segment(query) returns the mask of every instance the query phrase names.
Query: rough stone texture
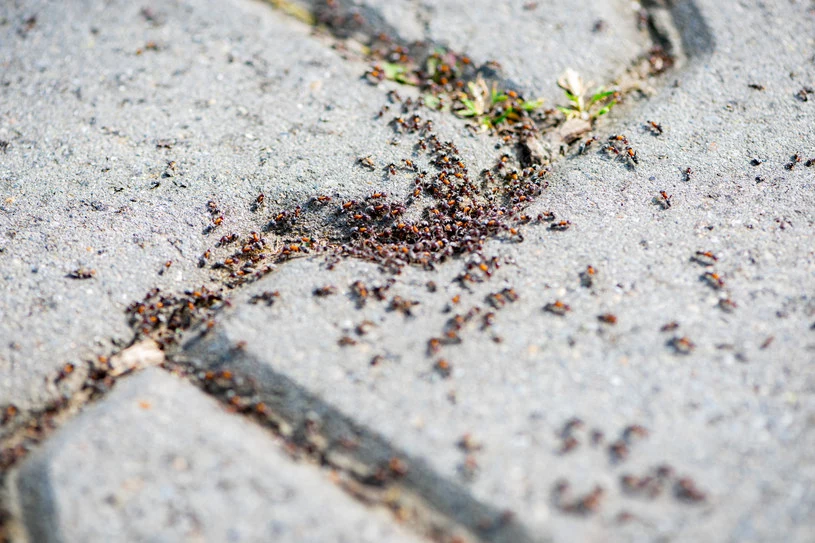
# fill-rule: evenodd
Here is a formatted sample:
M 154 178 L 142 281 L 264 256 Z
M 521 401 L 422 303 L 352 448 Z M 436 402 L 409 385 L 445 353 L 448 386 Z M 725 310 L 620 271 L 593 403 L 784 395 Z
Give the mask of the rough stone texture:
M 598 133 L 624 133 L 639 153 L 640 165 L 630 167 L 598 150 L 560 162 L 548 190 L 529 214 L 550 210 L 574 224 L 568 232 L 551 232 L 544 226 L 527 226 L 523 245 L 493 243 L 489 252 L 509 261 L 491 282 L 463 291 L 451 281 L 463 266 L 454 262 L 435 273 L 407 270 L 389 292 L 421 302 L 409 319 L 375 301 L 358 311 L 347 289 L 357 277 L 373 285 L 386 281 L 371 265 L 347 261 L 330 273 L 316 261 L 293 262 L 240 296 L 280 289 L 280 301 L 270 308 L 239 303 L 210 344 L 214 351 L 243 340 L 252 356 L 364 424 L 412 456 L 426 459 L 446 479 L 460 478 L 464 455 L 456 443 L 467 432 L 484 442 L 471 491 L 479 500 L 515 510 L 534 533 L 550 530 L 558 541 L 650 540 L 807 541 L 813 538 L 815 421 L 815 300 L 815 255 L 812 248 L 815 201 L 812 170 L 799 163 L 787 170 L 791 155 L 813 156 L 814 102 L 796 99 L 797 91 L 815 82 L 812 39 L 800 46 L 814 17 L 811 3 L 675 2 L 689 50 L 697 54 L 663 91 Z M 522 298 L 499 312 L 492 331 L 482 332 L 472 324 L 460 346 L 445 347 L 437 357 L 426 356 L 427 339 L 439 335 L 447 318 L 478 304 L 486 312 L 485 294 L 512 285 Z M 673 481 L 656 500 L 625 495 L 618 479 L 625 474 L 641 475 L 665 462 L 708 494 L 704 504 L 684 504 L 673 495 Z M 565 514 L 554 506 L 551 493 L 556 480 L 568 479 L 576 496 L 602 485 L 607 492 L 598 513 L 587 518 Z M 650 436 L 631 442 L 629 459 L 614 463 L 606 448 L 630 423 L 646 426 Z M 572 417 L 584 419 L 587 428 L 576 433 L 582 444 L 570 454 L 561 454 L 560 428 Z M 697 347 L 688 355 L 677 354 L 666 344 L 673 337 L 688 336 Z M 453 363 L 453 376 L 445 381 L 430 369 L 439 356 Z M 710 269 L 689 261 L 696 251 L 712 251 L 720 259 Z M 707 269 L 722 274 L 726 286 L 718 292 L 699 279 Z M 544 312 L 542 306 L 559 299 L 573 308 L 564 318 Z M 315 300 L 310 291 L 330 282 L 344 294 Z M 579 274 L 590 264 L 598 270 L 592 288 L 581 287 Z M 366 319 L 378 324 L 367 336 L 356 337 L 353 327 Z M 605 433 L 603 446 L 590 447 L 588 433 L 594 427 Z M 672 196 L 669 210 L 653 201 L 662 189 Z M 649 119 L 662 124 L 665 133 L 655 137 L 644 125 Z M 616 325 L 601 324 L 596 317 L 609 311 L 619 317 Z M 727 296 L 738 305 L 731 314 L 717 306 Z M 442 311 L 456 293 L 462 300 L 451 314 Z M 358 345 L 341 347 L 336 343 L 344 335 L 354 336 Z M 432 278 L 442 292 L 430 295 L 423 285 Z M 660 332 L 661 325 L 679 321 L 676 332 Z M 372 368 L 368 362 L 378 353 L 386 359 Z M 742 28 L 762 28 L 761 33 L 743 33 Z M 635 518 L 619 523 L 623 511 Z
M 371 511 L 351 498 L 313 467 L 297 463 L 281 451 L 279 442 L 244 418 L 226 413 L 222 406 L 193 387 L 159 369 L 150 369 L 119 383 L 112 394 L 67 425 L 21 467 L 15 481 L 23 501 L 25 518 L 32 541 L 271 541 L 302 542 L 413 541 L 381 511 Z
M 552 232 L 543 224 L 523 227 L 524 244 L 492 242 L 486 254 L 502 256 L 503 266 L 490 281 L 463 291 L 453 280 L 465 263 L 452 261 L 434 272 L 406 269 L 388 293 L 419 301 L 409 318 L 374 300 L 359 310 L 347 291 L 353 280 L 382 285 L 387 278 L 371 264 L 345 260 L 329 271 L 321 259 L 298 259 L 235 297 L 232 309 L 217 317 L 217 327 L 188 349 L 194 363 L 225 363 L 259 376 L 270 369 L 333 410 L 436 474 L 439 486 L 469 489 L 473 502 L 513 511 L 534 539 L 551 533 L 556 541 L 812 541 L 815 510 L 815 280 L 813 168 L 803 162 L 814 157 L 815 96 L 795 98 L 801 89 L 815 86 L 812 2 L 674 0 L 669 5 L 689 60 L 682 70 L 667 75 L 664 88 L 647 102 L 633 103 L 597 128 L 599 138 L 625 133 L 641 160 L 630 166 L 595 147 L 556 165 L 549 187 L 528 214 L 551 211 L 573 223 L 567 232 Z M 50 394 L 39 379 L 66 360 L 79 360 L 108 346 L 109 336 L 128 337 L 121 310 L 151 287 L 189 288 L 209 279 L 194 263 L 221 233 L 256 231 L 269 217 L 247 211 L 259 191 L 280 207 L 319 192 L 351 198 L 380 188 L 395 193 L 411 189 L 409 176 L 367 172 L 353 163 L 372 153 L 380 166 L 411 156 L 408 144 L 388 145 L 394 133 L 376 116 L 388 87 L 372 88 L 358 80 L 365 67 L 345 61 L 300 26 L 258 3 L 190 0 L 152 5 L 153 22 L 139 14 L 139 3 L 13 3 L 0 7 L 4 99 L 0 107 L 0 138 L 11 143 L 0 164 L 1 201 L 0 399 L 34 406 Z M 364 3 L 399 28 L 500 61 L 511 78 L 545 94 L 566 64 L 601 82 L 636 50 L 627 5 L 599 16 L 609 21 L 608 34 L 590 32 L 595 12 L 544 2 L 516 22 L 520 2 L 455 11 L 453 3 L 436 4 L 431 17 L 421 3 Z M 496 312 L 495 325 L 482 331 L 477 320 L 462 333 L 464 342 L 427 357 L 427 345 L 451 316 L 477 305 L 488 312 L 485 295 L 512 286 L 521 298 Z M 672 495 L 675 476 L 656 499 L 626 495 L 619 478 L 666 463 L 708 494 L 704 503 L 685 504 Z M 455 139 L 475 172 L 496 159 L 489 137 L 475 138 L 449 117 L 437 130 Z M 580 516 L 559 510 L 551 491 L 563 478 L 577 497 L 600 485 L 606 490 L 597 513 Z M 631 440 L 629 457 L 616 463 L 606 448 L 631 423 L 647 427 L 649 436 Z M 213 196 L 226 212 L 226 226 L 208 238 L 200 235 L 208 220 L 204 205 Z M 573 416 L 584 420 L 576 449 L 563 454 L 562 427 Z M 467 433 L 484 446 L 471 454 L 479 466 L 468 476 L 460 440 Z M 213 443 L 249 429 L 232 417 L 214 430 Z M 276 289 L 282 294 L 272 307 L 247 304 L 250 295 Z M 688 336 L 697 347 L 685 356 L 666 345 L 673 337 Z M 80 264 L 97 270 L 96 278 L 81 282 L 63 277 Z M 45 511 L 53 502 L 26 488 L 28 509 Z M 717 292 L 699 278 L 707 269 L 722 274 L 726 286 Z M 710 269 L 689 261 L 696 251 L 712 251 L 719 259 Z M 478 21 L 513 28 L 512 40 L 490 40 L 496 30 Z M 67 428 L 58 441 L 106 439 Z M 565 20 L 564 34 L 539 32 L 538 16 L 551 25 Z M 542 309 L 559 299 L 572 309 L 562 318 Z M 449 380 L 431 369 L 441 356 L 453 365 Z M 560 45 L 554 57 L 518 54 L 528 46 L 547 50 Z M 579 274 L 590 265 L 598 270 L 591 287 L 582 287 Z M 335 284 L 340 294 L 316 299 L 313 289 Z M 99 476 L 84 470 L 70 480 L 79 487 Z M 660 190 L 672 196 L 669 209 L 654 202 Z M 366 319 L 376 324 L 362 337 L 353 330 Z M 728 314 L 717 305 L 726 296 L 738 305 Z M 620 57 L 606 55 L 621 31 Z M 615 313 L 617 325 L 601 324 L 598 314 Z M 603 444 L 590 445 L 591 429 L 603 431 Z M 662 123 L 663 135 L 650 134 L 646 121 Z M 444 26 L 455 23 L 469 28 L 446 35 Z M 162 176 L 170 159 L 179 165 L 171 177 Z M 155 148 L 163 138 L 176 141 L 170 150 Z M 357 345 L 339 347 L 343 335 L 354 337 Z M 176 261 L 167 274 L 157 275 L 167 259 Z M 680 323 L 677 331 L 659 332 L 671 320 Z M 83 453 L 104 456 L 94 442 Z M 786 168 L 795 152 L 804 160 Z M 615 1 L 596 8 L 614 10 Z

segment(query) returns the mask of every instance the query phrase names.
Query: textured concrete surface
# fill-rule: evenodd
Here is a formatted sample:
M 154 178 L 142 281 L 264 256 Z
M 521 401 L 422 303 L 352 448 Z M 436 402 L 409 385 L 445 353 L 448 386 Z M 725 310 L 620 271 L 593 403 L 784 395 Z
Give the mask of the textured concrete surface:
M 196 366 L 251 374 L 289 423 L 311 424 L 314 412 L 355 424 L 362 444 L 357 460 L 403 457 L 415 466 L 403 481 L 452 520 L 477 528 L 479 512 L 512 511 L 513 532 L 498 530 L 484 540 L 589 541 L 811 541 L 815 536 L 815 166 L 805 165 L 815 152 L 815 53 L 812 1 L 643 2 L 672 21 L 676 46 L 689 55 L 681 68 L 667 74 L 649 100 L 631 101 L 597 128 L 598 143 L 555 164 L 545 191 L 527 214 L 550 212 L 572 224 L 567 231 L 551 231 L 546 223 L 523 225 L 524 243 L 491 241 L 484 252 L 502 263 L 490 280 L 463 288 L 456 280 L 467 259 L 453 260 L 430 272 L 409 267 L 396 277 L 383 302 L 371 298 L 362 308 L 350 290 L 355 280 L 376 287 L 392 279 L 372 264 L 346 259 L 331 268 L 321 256 L 290 261 L 257 284 L 235 292 L 230 308 L 215 317 L 212 328 L 189 342 L 182 358 Z M 158 5 L 17 3 L 0 7 L 1 138 L 10 144 L 0 155 L 0 270 L 4 279 L 0 310 L 0 403 L 37 406 L 57 392 L 42 382 L 66 361 L 81 362 L 130 339 L 122 309 L 154 285 L 170 291 L 195 287 L 213 279 L 197 258 L 224 233 L 258 231 L 273 211 L 319 193 L 350 200 L 381 189 L 395 195 L 411 192 L 410 176 L 386 174 L 384 165 L 416 156 L 411 135 L 392 143 L 395 134 L 377 114 L 390 87 L 360 81 L 366 66 L 331 50 L 329 40 L 257 2 L 190 0 Z M 373 21 L 407 39 L 421 38 L 463 49 L 477 60 L 497 59 L 509 81 L 548 98 L 562 67 L 573 67 L 600 83 L 649 46 L 631 3 L 482 2 L 371 2 L 359 2 Z M 113 396 L 90 410 L 26 463 L 20 479 L 27 511 L 71 502 L 81 489 L 116 470 L 71 474 L 61 445 L 88 443 L 83 453 L 103 456 L 106 437 L 85 428 L 103 419 Z M 454 118 L 437 115 L 437 133 L 456 142 L 471 172 L 493 165 L 499 153 L 489 135 L 474 136 Z M 235 416 L 217 426 L 185 411 L 192 428 L 211 428 L 213 457 L 228 442 L 259 463 L 277 444 L 270 441 L 258 458 L 241 436 L 255 431 Z M 442 336 L 451 318 L 478 306 L 481 312 L 460 331 L 462 342 L 428 353 L 429 340 Z M 225 495 L 189 484 L 180 494 L 209 511 Z M 621 160 L 603 144 L 611 134 L 625 135 L 640 162 Z M 207 237 L 209 198 L 224 209 L 225 225 Z M 197 393 L 152 371 L 142 380 L 154 380 L 204 403 Z M 172 468 L 165 460 L 153 465 L 124 464 L 147 477 Z M 407 315 L 388 307 L 396 295 L 418 302 Z M 101 502 L 118 487 L 103 478 L 91 495 Z M 317 478 L 315 496 L 334 497 L 312 467 L 297 466 Z M 348 425 L 326 425 L 326 439 L 340 442 Z M 251 304 L 253 295 L 279 290 L 273 305 Z M 65 277 L 82 265 L 97 272 L 87 281 Z M 513 288 L 519 299 L 500 303 L 487 295 Z M 287 523 L 313 511 L 306 505 L 282 513 Z M 252 214 L 251 202 L 265 192 L 269 209 Z M 96 528 L 76 509 L 78 534 Z M 154 412 L 129 405 L 129 411 L 157 424 Z M 53 461 L 66 478 L 41 478 Z M 356 161 L 370 154 L 378 166 L 372 173 Z M 212 529 L 226 529 L 228 518 L 213 513 Z M 314 289 L 334 285 L 337 294 L 317 297 Z M 52 481 L 34 492 L 31 481 Z M 168 514 L 145 506 L 145 516 Z
M 370 511 L 338 488 L 325 474 L 291 459 L 281 450 L 281 444 L 251 422 L 225 412 L 222 406 L 189 384 L 161 370 L 151 369 L 121 382 L 110 396 L 67 425 L 21 467 L 16 482 L 32 541 L 236 541 L 337 542 L 414 541 L 386 513 Z

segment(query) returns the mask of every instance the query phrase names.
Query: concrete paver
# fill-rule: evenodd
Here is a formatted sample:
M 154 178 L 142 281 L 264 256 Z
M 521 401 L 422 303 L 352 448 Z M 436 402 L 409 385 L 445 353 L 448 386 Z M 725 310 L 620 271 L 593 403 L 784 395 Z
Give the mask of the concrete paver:
M 370 511 L 338 488 L 325 474 L 291 459 L 280 449 L 280 443 L 252 423 L 227 412 L 219 404 L 182 380 L 156 368 L 120 382 L 112 394 L 61 429 L 45 446 L 23 464 L 15 480 L 32 541 L 335 541 L 414 541 L 386 513 Z

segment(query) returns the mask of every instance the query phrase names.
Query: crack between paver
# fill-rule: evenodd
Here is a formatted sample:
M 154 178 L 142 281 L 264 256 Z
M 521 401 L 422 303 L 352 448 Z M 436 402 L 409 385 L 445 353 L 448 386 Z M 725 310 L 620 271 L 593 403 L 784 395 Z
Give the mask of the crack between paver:
M 434 8 L 432 5 L 424 3 L 424 0 L 412 0 L 417 20 L 422 27 L 424 39 L 426 41 L 430 40 L 431 34 L 431 25 L 432 15 Z
M 649 93 L 643 83 L 683 66 L 691 59 L 709 54 L 714 46 L 712 35 L 693 0 L 644 0 L 641 12 L 645 17 L 640 22 L 652 46 L 648 52 L 631 60 L 628 69 L 618 75 L 617 82 L 623 97 L 638 91 Z M 340 44 L 346 41 L 355 41 L 364 48 L 375 49 L 384 43 L 398 45 L 420 60 L 429 51 L 448 50 L 445 43 L 437 42 L 430 37 L 430 19 L 421 0 L 411 0 L 413 16 L 423 27 L 423 41 L 413 42 L 405 39 L 376 9 L 366 5 L 360 6 L 352 0 L 300 0 L 312 8 L 314 27 L 326 33 Z M 548 118 L 530 133 L 522 131 L 517 134 L 517 158 L 523 168 L 532 164 L 553 162 L 563 157 L 567 148 L 574 143 L 575 133 L 560 130 L 562 122 L 551 125 Z M 498 64 L 487 61 L 476 68 L 475 77 L 494 83 L 502 89 L 520 92 L 521 86 L 506 75 Z M 643 66 L 655 60 L 665 67 L 643 72 Z M 261 0 L 276 5 L 284 0 Z M 592 117 L 590 130 L 597 118 Z M 362 58 L 370 62 L 373 58 Z
M 434 541 L 488 541 L 498 543 L 545 541 L 549 540 L 529 533 L 510 511 L 501 511 L 474 498 L 466 488 L 442 477 L 422 459 L 410 456 L 391 445 L 386 438 L 360 424 L 285 375 L 274 370 L 242 348 L 236 348 L 222 331 L 210 335 L 205 328 L 193 335 L 173 361 L 201 389 L 274 431 L 294 447 L 329 468 L 348 477 L 344 488 L 357 498 L 385 506 L 421 534 Z
M 705 56 L 711 54 L 715 48 L 715 40 L 698 7 L 693 0 L 642 0 L 642 6 L 650 14 L 649 31 L 653 40 L 661 45 L 668 51 L 673 54 L 681 61 Z

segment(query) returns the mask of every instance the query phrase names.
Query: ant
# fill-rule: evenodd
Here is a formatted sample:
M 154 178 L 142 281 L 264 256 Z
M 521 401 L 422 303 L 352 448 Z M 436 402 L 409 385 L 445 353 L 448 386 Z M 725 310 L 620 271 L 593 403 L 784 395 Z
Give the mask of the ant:
M 280 295 L 279 291 L 265 291 L 261 293 L 254 295 L 249 299 L 249 303 L 253 305 L 257 304 L 262 301 L 266 303 L 267 307 L 273 305 L 275 301 Z
M 809 102 L 809 94 L 815 93 L 814 89 L 808 87 L 804 87 L 795 94 L 795 97 L 802 102 Z
M 703 281 L 709 285 L 712 289 L 719 290 L 724 288 L 725 284 L 724 280 L 719 273 L 712 272 L 706 272 L 699 278 Z
M 222 236 L 216 244 L 216 246 L 220 247 L 225 246 L 238 240 L 239 236 L 235 232 L 234 234 Z
M 72 363 L 65 363 L 54 380 L 55 384 L 60 382 L 66 378 L 75 371 L 75 365 Z
M 376 324 L 369 320 L 365 320 L 359 324 L 355 327 L 355 331 L 359 336 L 365 335 L 369 332 L 371 328 L 376 326 Z
M 667 332 L 676 330 L 679 326 L 679 322 L 673 321 L 664 325 L 660 328 L 660 332 Z
M 790 162 L 784 166 L 788 170 L 793 170 L 796 165 L 802 161 L 802 159 L 800 155 L 796 153 L 791 158 L 791 162 Z
M 380 66 L 373 66 L 367 71 L 365 75 L 369 82 L 373 84 L 383 81 L 386 77 L 385 72 Z
M 655 203 L 661 207 L 666 210 L 670 208 L 672 204 L 671 200 L 672 196 L 667 194 L 665 191 L 660 191 L 659 196 L 654 198 Z
M 691 257 L 691 261 L 695 262 L 703 266 L 711 266 L 718 261 L 718 257 L 710 251 L 696 251 L 695 255 Z
M 673 349 L 677 354 L 681 354 L 686 355 L 691 353 L 695 349 L 695 345 L 688 337 L 685 336 L 681 337 L 674 337 L 667 342 L 667 345 Z
M 613 155 L 618 159 L 622 157 L 624 160 L 629 161 L 629 168 L 639 164 L 639 157 L 636 151 L 631 146 L 629 141 L 625 135 L 613 135 L 608 138 L 608 145 L 603 149 L 608 156 Z
M 88 269 L 83 267 L 80 267 L 72 271 L 67 274 L 67 277 L 74 279 L 78 279 L 83 280 L 92 278 L 96 275 L 96 271 L 92 269 Z
M 633 437 L 639 438 L 643 438 L 648 437 L 649 433 L 648 429 L 641 425 L 637 424 L 633 424 L 628 426 L 624 429 L 622 433 L 622 437 L 625 442 L 630 443 Z
M 653 121 L 648 120 L 646 125 L 649 130 L 655 135 L 658 136 L 663 134 L 663 127 L 659 124 Z
M 729 298 L 723 298 L 719 300 L 718 305 L 721 310 L 727 313 L 731 313 L 737 308 L 737 304 Z
M 610 313 L 605 313 L 607 314 L 602 314 L 598 316 L 598 320 L 603 323 L 612 325 L 616 324 L 618 319 L 615 315 Z
M 365 167 L 372 171 L 376 169 L 376 165 L 371 156 L 367 156 L 358 158 L 357 162 L 364 167 Z
M 358 308 L 364 306 L 369 296 L 369 291 L 365 285 L 360 281 L 355 281 L 351 286 L 352 295 L 356 298 Z
M 565 316 L 565 314 L 571 310 L 570 306 L 566 304 L 559 300 L 555 300 L 557 301 L 551 303 L 547 303 L 544 307 L 544 311 L 551 313 L 558 316 Z
M 586 269 L 579 274 L 581 286 L 585 288 L 589 288 L 593 285 L 594 277 L 596 274 L 596 270 L 593 266 L 589 265 Z
M 375 355 L 371 360 L 369 364 L 371 366 L 377 366 L 382 364 L 385 360 L 384 356 L 380 355 Z
M 408 300 L 403 298 L 399 296 L 394 296 L 391 300 L 387 310 L 392 311 L 397 311 L 401 312 L 404 316 L 408 317 L 413 316 L 411 308 L 419 303 L 418 301 Z
M 171 267 L 173 263 L 173 261 L 171 260 L 167 260 L 164 264 L 164 266 L 159 270 L 158 275 L 163 275 L 165 271 Z
M 609 455 L 612 461 L 616 463 L 626 459 L 630 455 L 630 450 L 628 446 L 624 440 L 619 439 L 611 443 L 608 447 Z
M 606 491 L 601 486 L 596 485 L 593 490 L 581 497 L 578 497 L 570 501 L 563 501 L 568 492 L 569 485 L 565 480 L 557 483 L 553 492 L 553 498 L 556 504 L 561 511 L 568 513 L 583 515 L 596 512 L 599 508 Z
M 686 477 L 678 480 L 675 485 L 674 492 L 675 495 L 678 499 L 689 502 L 698 502 L 705 501 L 707 497 L 705 493 L 698 489 L 695 483 L 692 479 Z
M 578 150 L 578 155 L 581 155 L 588 151 L 589 147 L 595 142 L 599 142 L 599 138 L 595 135 L 582 142 Z
M 334 285 L 327 285 L 319 288 L 316 288 L 313 292 L 314 295 L 320 297 L 326 297 L 337 293 L 337 289 Z
M 452 365 L 445 359 L 439 359 L 434 365 L 434 370 L 440 375 L 444 378 L 449 378 L 452 373 Z
M 565 231 L 569 229 L 571 225 L 571 222 L 567 220 L 561 220 L 560 222 L 554 223 L 549 226 L 549 230 L 556 231 Z
M 261 192 L 256 198 L 254 202 L 251 207 L 251 211 L 254 212 L 260 209 L 264 206 L 265 199 L 265 195 Z

